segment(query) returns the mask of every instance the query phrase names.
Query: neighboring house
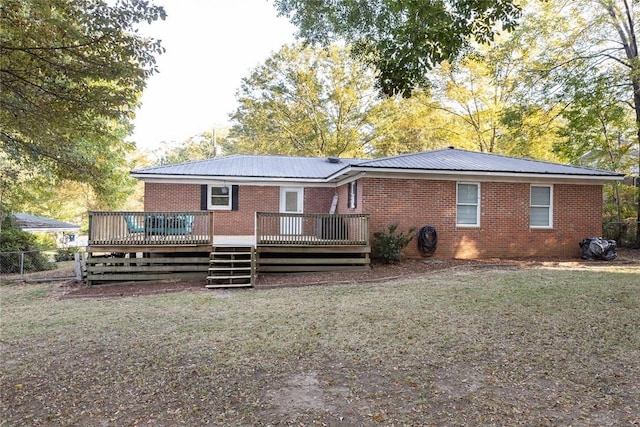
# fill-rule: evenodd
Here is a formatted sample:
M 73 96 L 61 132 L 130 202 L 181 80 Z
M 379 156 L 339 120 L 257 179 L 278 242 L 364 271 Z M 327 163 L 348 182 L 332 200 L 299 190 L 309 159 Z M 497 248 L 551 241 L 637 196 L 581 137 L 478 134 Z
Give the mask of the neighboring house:
M 77 244 L 76 239 L 80 231 L 80 226 L 50 218 L 23 213 L 16 213 L 14 216 L 19 227 L 24 231 L 34 233 L 45 233 L 54 235 L 57 243 L 74 246 Z
M 471 258 L 549 256 L 580 256 L 579 243 L 582 239 L 601 235 L 603 207 L 602 185 L 606 182 L 623 180 L 623 174 L 604 171 L 450 148 L 370 160 L 352 159 L 241 155 L 135 170 L 131 175 L 145 182 L 145 211 L 167 211 L 214 210 L 216 235 L 254 235 L 255 212 L 369 214 L 369 236 L 397 222 L 401 231 L 427 225 L 435 227 L 439 238 L 435 256 L 442 258 Z M 420 257 L 415 240 L 405 251 L 409 257 Z

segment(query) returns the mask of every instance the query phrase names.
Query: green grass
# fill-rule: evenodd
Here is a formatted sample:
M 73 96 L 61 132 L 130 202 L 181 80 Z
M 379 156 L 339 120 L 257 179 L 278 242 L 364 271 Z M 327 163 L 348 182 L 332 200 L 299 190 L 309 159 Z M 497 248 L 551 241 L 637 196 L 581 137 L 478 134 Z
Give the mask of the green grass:
M 373 425 L 629 425 L 640 421 L 640 265 L 586 270 L 537 269 L 516 271 L 448 271 L 415 279 L 388 283 L 248 291 L 197 291 L 141 297 L 59 300 L 53 285 L 0 286 L 2 330 L 2 419 L 9 425 Z

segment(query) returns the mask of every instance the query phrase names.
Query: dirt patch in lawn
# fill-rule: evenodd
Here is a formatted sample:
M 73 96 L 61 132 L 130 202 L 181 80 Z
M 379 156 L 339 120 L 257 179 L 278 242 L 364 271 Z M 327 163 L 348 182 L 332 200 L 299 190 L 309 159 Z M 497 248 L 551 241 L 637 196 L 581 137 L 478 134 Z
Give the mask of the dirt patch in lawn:
M 280 274 L 262 274 L 256 279 L 256 289 L 321 285 L 334 285 L 360 283 L 374 283 L 404 278 L 417 277 L 445 270 L 459 271 L 485 269 L 504 269 L 509 270 L 527 268 L 558 268 L 581 269 L 600 268 L 609 266 L 640 263 L 640 250 L 620 249 L 616 259 L 612 261 L 588 261 L 577 258 L 553 258 L 495 259 L 472 260 L 427 258 L 423 259 L 408 259 L 396 264 L 388 265 L 373 263 L 369 269 L 356 271 Z M 62 282 L 58 286 L 61 297 L 65 298 L 141 296 L 145 295 L 187 291 L 213 292 L 203 287 L 206 282 L 202 280 L 195 281 L 142 283 L 136 282 L 89 286 L 73 281 Z M 218 290 L 217 294 L 224 294 Z

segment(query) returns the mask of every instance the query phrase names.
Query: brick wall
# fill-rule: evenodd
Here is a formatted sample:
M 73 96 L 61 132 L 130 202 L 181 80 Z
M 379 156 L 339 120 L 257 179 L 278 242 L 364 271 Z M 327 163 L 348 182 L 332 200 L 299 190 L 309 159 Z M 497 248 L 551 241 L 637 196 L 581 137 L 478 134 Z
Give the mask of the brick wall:
M 214 218 L 215 233 L 219 235 L 254 235 L 254 212 L 279 212 L 280 202 L 280 187 L 268 186 L 240 186 L 238 192 L 238 211 L 216 210 Z M 155 212 L 160 211 L 200 211 L 200 204 L 201 186 L 196 184 L 179 184 L 145 183 L 145 211 Z M 331 188 L 304 188 L 304 213 L 328 213 L 335 190 Z
M 338 198 L 338 202 L 337 206 L 336 213 L 341 214 L 355 214 L 362 213 L 362 196 L 361 185 L 360 181 L 357 181 L 356 203 L 356 207 L 352 209 L 348 207 L 349 193 L 349 185 L 347 184 L 341 186 L 337 188 Z
M 304 213 L 328 213 L 335 191 L 339 194 L 337 213 L 370 213 L 370 233 L 385 229 L 391 224 L 399 221 L 401 231 L 405 231 L 411 226 L 433 225 L 438 232 L 438 245 L 435 258 L 471 258 L 549 256 L 580 256 L 578 242 L 587 237 L 601 236 L 602 232 L 602 189 L 600 185 L 579 185 L 557 184 L 553 187 L 554 208 L 553 217 L 554 229 L 530 229 L 529 224 L 529 203 L 530 185 L 525 183 L 481 183 L 481 211 L 480 228 L 457 227 L 455 223 L 456 213 L 456 181 L 365 178 L 358 180 L 357 209 L 347 209 L 348 185 L 332 188 L 304 188 Z M 215 233 L 223 235 L 249 235 L 254 233 L 254 212 L 279 212 L 280 187 L 239 186 L 239 211 L 215 211 Z M 145 188 L 145 211 L 200 211 L 200 185 L 146 183 Z M 407 257 L 420 257 L 415 239 L 406 250 Z
M 399 222 L 401 232 L 414 225 L 418 229 L 425 225 L 434 225 L 438 234 L 438 246 L 434 257 L 445 258 L 474 258 L 544 256 L 580 256 L 578 242 L 584 238 L 601 235 L 602 203 L 602 188 L 598 185 L 577 185 L 557 184 L 553 186 L 553 229 L 530 229 L 529 224 L 529 204 L 530 184 L 517 183 L 481 182 L 481 208 L 480 227 L 456 227 L 456 182 L 423 180 L 366 178 L 359 180 L 363 213 L 371 213 L 370 226 L 371 233 L 388 228 L 389 224 Z M 420 257 L 415 239 L 405 251 L 408 257 Z
M 308 187 L 304 189 L 304 213 L 329 213 L 335 191 L 335 188 L 325 187 Z

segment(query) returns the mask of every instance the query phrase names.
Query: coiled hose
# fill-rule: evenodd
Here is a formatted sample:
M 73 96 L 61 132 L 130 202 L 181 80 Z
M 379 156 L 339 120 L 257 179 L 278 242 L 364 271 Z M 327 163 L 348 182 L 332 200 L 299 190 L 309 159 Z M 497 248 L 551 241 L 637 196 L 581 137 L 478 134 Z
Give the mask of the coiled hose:
M 418 249 L 422 256 L 427 257 L 431 256 L 435 252 L 437 244 L 437 233 L 434 227 L 427 225 L 422 228 L 418 233 Z

